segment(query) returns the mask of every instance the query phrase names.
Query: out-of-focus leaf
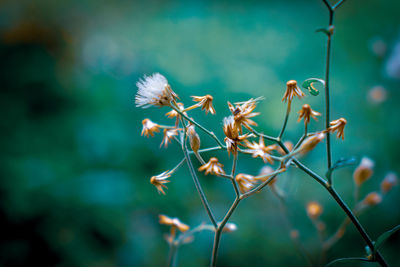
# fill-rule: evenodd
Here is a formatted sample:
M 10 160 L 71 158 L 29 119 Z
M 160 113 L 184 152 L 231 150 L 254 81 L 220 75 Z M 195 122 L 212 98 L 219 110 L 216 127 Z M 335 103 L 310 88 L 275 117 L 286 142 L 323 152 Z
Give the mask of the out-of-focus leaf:
M 360 261 L 373 262 L 365 258 L 359 258 L 353 257 L 355 258 L 342 258 L 334 260 L 327 264 L 325 267 L 334 266 L 334 265 L 337 266 L 348 264 L 349 264 L 356 261 Z
M 325 81 L 321 79 L 315 78 L 310 78 L 306 80 L 305 80 L 302 85 L 305 89 L 309 90 L 310 94 L 316 96 L 319 94 L 319 91 L 316 87 L 315 89 L 314 83 L 316 82 L 322 84 L 324 87 L 325 85 Z
M 396 232 L 399 230 L 400 230 L 400 225 L 397 225 L 392 229 L 384 233 L 377 238 L 377 240 L 374 245 L 374 249 L 373 254 L 375 254 L 377 250 L 381 247 L 386 240 Z

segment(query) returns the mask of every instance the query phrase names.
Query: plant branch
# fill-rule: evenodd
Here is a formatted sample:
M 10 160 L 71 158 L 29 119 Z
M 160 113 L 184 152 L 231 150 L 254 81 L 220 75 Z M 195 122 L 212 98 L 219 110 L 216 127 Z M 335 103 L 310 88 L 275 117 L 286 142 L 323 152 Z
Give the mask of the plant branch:
M 186 126 L 182 118 L 181 117 L 181 122 L 184 128 L 184 136 L 182 144 L 182 149 L 185 157 L 188 164 L 189 170 L 193 179 L 196 188 L 200 196 L 203 205 L 211 221 L 215 228 L 219 227 L 218 226 L 216 222 L 216 220 L 212 212 L 209 204 L 204 193 L 200 183 L 198 179 L 192 163 L 188 153 L 188 151 L 186 143 Z

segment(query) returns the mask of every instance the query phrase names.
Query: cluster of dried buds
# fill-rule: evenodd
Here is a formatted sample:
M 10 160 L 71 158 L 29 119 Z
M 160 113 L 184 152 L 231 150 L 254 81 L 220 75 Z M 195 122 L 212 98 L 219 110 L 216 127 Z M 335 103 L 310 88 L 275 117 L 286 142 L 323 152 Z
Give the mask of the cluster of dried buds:
M 217 140 L 213 132 L 206 130 L 198 124 L 188 115 L 188 111 L 198 108 L 214 115 L 216 112 L 213 106 L 213 99 L 212 95 L 192 96 L 194 104 L 186 108 L 183 103 L 177 102 L 179 97 L 171 88 L 166 78 L 157 73 L 150 76 L 146 76 L 137 83 L 138 91 L 136 97 L 136 106 L 146 108 L 152 106 L 172 108 L 166 115 L 168 118 L 175 119 L 174 125 L 168 126 L 156 123 L 147 118 L 142 121 L 143 127 L 141 135 L 149 137 L 163 130 L 163 137 L 160 146 L 167 146 L 174 140 L 181 145 L 185 142 L 184 138 L 188 136 L 191 152 L 195 154 L 201 164 L 198 170 L 206 175 L 211 175 L 228 178 L 239 188 L 241 197 L 248 192 L 265 183 L 275 192 L 279 191 L 275 184 L 275 176 L 285 171 L 290 163 L 294 156 L 304 155 L 315 148 L 325 137 L 329 133 L 336 133 L 337 138 L 344 139 L 344 129 L 347 121 L 343 118 L 331 121 L 328 128 L 312 133 L 308 133 L 308 127 L 312 119 L 316 120 L 321 114 L 311 108 L 309 104 L 304 104 L 298 113 L 298 122 L 304 121 L 305 131 L 304 135 L 295 146 L 289 142 L 284 143 L 284 149 L 275 143 L 265 144 L 265 136 L 252 128 L 258 124 L 252 119 L 261 114 L 254 111 L 262 98 L 252 98 L 246 101 L 234 103 L 227 102 L 229 110 L 231 114 L 223 119 L 223 129 L 225 145 Z M 243 173 L 227 175 L 223 166 L 215 156 L 210 157 L 207 162 L 203 160 L 200 149 L 201 145 L 200 138 L 196 131 L 196 127 L 200 128 L 211 136 L 214 136 L 220 147 L 217 149 L 224 149 L 237 160 L 238 153 L 248 154 L 255 158 L 260 158 L 265 164 L 257 176 Z M 366 207 L 378 204 L 382 199 L 382 195 L 386 194 L 397 182 L 395 174 L 390 174 L 381 182 L 381 193 L 371 192 L 354 208 L 360 211 Z M 372 173 L 373 162 L 365 157 L 354 173 L 354 180 L 357 190 L 367 180 L 371 177 Z M 287 103 L 287 112 L 285 123 L 290 112 L 292 102 L 295 97 L 302 99 L 305 95 L 294 80 L 287 81 L 286 88 L 282 101 Z M 171 244 L 177 240 L 182 240 L 176 238 L 176 229 L 183 233 L 189 231 L 189 226 L 182 223 L 177 219 L 173 219 L 160 214 L 160 223 L 171 226 L 171 232 L 167 237 L 167 241 Z M 169 177 L 188 159 L 184 158 L 173 170 L 165 171 L 158 175 L 151 177 L 150 181 L 156 188 L 158 192 L 165 195 L 166 184 L 170 182 Z M 323 210 L 321 205 L 317 202 L 310 202 L 307 206 L 307 213 L 319 231 L 325 230 L 325 225 L 320 219 Z M 224 233 L 236 230 L 236 225 L 227 223 L 223 229 Z M 206 229 L 216 230 L 212 227 L 201 225 L 191 231 L 195 232 Z M 185 234 L 184 243 L 192 238 L 192 234 Z M 281 135 L 277 138 L 267 138 L 270 142 L 280 141 Z M 276 161 L 280 163 L 276 169 L 271 167 Z M 299 237 L 298 230 L 293 230 L 293 236 Z

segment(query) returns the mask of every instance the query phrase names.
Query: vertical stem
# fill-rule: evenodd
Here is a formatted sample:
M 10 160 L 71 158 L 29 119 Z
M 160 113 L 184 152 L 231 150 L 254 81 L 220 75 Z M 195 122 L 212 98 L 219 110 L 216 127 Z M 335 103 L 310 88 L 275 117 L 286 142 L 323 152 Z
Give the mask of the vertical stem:
M 168 266 L 170 267 L 174 267 L 176 264 L 176 259 L 178 248 L 176 244 L 174 244 L 174 240 L 170 245 L 170 249 L 168 259 Z
M 222 231 L 224 227 L 235 210 L 239 203 L 241 199 L 240 198 L 239 192 L 234 178 L 236 170 L 237 163 L 237 159 L 238 155 L 234 153 L 234 157 L 232 166 L 231 177 L 233 177 L 232 182 L 235 191 L 236 197 L 232 205 L 222 221 L 218 226 L 215 232 L 213 248 L 210 266 L 215 267 L 216 265 L 217 260 L 218 252 L 221 236 Z
M 223 229 L 226 224 L 238 205 L 240 201 L 240 198 L 236 197 L 233 203 L 228 212 L 225 216 L 222 222 L 221 222 L 216 230 L 214 238 L 214 243 L 210 266 L 215 267 L 216 265 L 218 252 L 221 235 Z
M 325 81 L 325 128 L 327 129 L 329 128 L 330 118 L 330 90 L 329 86 L 330 62 L 332 33 L 328 33 L 327 46 L 326 60 Z M 331 151 L 330 134 L 331 133 L 327 132 L 326 137 L 326 143 L 327 161 L 327 165 L 328 171 L 331 167 L 332 162 L 331 157 Z M 333 27 L 333 18 L 334 12 L 330 7 L 329 9 L 329 28 Z M 329 182 L 331 185 L 331 180 L 329 177 Z

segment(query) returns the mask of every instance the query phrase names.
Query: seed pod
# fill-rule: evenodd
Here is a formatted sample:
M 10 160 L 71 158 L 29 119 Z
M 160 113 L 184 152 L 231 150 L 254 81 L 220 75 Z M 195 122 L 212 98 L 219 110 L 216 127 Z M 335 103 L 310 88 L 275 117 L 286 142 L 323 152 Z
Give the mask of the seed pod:
M 195 152 L 197 152 L 199 150 L 200 146 L 200 140 L 199 136 L 196 132 L 195 130 L 195 126 L 194 125 L 190 125 L 188 128 L 188 133 L 191 149 Z

